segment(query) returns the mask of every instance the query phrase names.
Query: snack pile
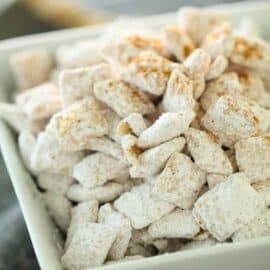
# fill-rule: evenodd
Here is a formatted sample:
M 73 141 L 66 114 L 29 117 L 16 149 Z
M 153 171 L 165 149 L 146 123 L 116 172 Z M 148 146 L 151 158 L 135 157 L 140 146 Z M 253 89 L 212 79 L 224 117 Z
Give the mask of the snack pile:
M 148 34 L 124 32 L 109 41 L 105 38 L 100 41 L 87 41 L 57 48 L 55 60 L 45 48 L 31 49 L 12 55 L 11 62 L 17 85 L 13 104 L 0 103 L 0 115 L 19 133 L 18 144 L 24 164 L 35 178 L 49 213 L 66 238 L 61 261 L 65 269 L 77 270 L 171 252 L 212 246 L 225 242 L 234 242 L 270 235 L 270 45 L 262 40 L 252 24 L 244 23 L 239 27 L 232 28 L 229 20 L 222 14 L 208 9 L 182 8 L 178 14 L 178 23 L 164 27 L 161 32 Z

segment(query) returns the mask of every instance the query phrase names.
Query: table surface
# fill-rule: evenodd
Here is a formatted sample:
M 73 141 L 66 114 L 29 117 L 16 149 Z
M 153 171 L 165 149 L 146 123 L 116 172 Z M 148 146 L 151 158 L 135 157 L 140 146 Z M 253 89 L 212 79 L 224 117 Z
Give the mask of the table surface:
M 10 181 L 0 153 L 0 270 L 35 270 L 39 269 L 23 217 Z M 101 8 L 114 14 L 147 15 L 175 10 L 181 5 L 201 5 L 214 4 L 220 2 L 235 2 L 233 1 L 218 1 L 204 0 L 206 1 L 194 0 L 190 1 L 186 0 L 165 0 L 167 1 L 159 0 L 117 0 L 113 1 L 109 0 L 102 0 L 96 1 L 92 0 L 80 0 L 84 4 L 90 4 L 97 8 Z M 24 11 L 19 8 L 16 12 L 11 9 L 2 16 L 0 16 L 0 39 L 8 37 L 22 34 L 38 32 L 52 29 L 54 28 L 39 22 L 31 27 L 31 23 L 35 22 L 34 18 L 31 22 L 30 18 L 26 18 Z M 3 21 L 6 25 L 14 21 L 14 16 L 27 26 L 26 27 L 13 29 L 7 33 L 2 31 Z

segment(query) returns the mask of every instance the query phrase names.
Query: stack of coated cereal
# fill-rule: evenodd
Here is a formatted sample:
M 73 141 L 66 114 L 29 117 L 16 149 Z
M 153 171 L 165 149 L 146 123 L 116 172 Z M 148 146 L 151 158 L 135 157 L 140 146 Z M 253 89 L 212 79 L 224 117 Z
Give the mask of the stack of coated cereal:
M 58 48 L 54 59 L 46 49 L 36 48 L 14 54 L 10 61 L 18 87 L 14 97 L 15 104 L 0 104 L 0 115 L 19 133 L 18 144 L 24 164 L 35 178 L 50 215 L 63 233 L 65 243 L 61 260 L 64 268 L 70 270 L 81 270 L 101 265 L 143 258 L 169 252 L 213 246 L 219 243 L 243 240 L 270 235 L 270 79 L 270 46 L 259 35 L 252 24 L 246 23 L 234 28 L 223 14 L 205 9 L 183 8 L 179 11 L 177 24 L 165 26 L 159 33 L 124 32 L 111 39 L 102 38 L 94 42 L 89 40 Z

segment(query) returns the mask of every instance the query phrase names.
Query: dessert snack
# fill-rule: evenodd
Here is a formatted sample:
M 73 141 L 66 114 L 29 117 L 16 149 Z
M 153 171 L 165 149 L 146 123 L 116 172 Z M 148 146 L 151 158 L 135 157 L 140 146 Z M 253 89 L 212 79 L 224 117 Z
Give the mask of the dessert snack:
M 165 253 L 210 247 L 224 243 L 241 241 L 270 235 L 270 99 L 268 74 L 270 70 L 270 45 L 257 34 L 252 35 L 253 24 L 244 24 L 239 28 L 235 26 L 222 14 L 212 9 L 182 8 L 179 12 L 177 22 L 148 34 L 142 30 L 113 33 L 110 38 L 103 36 L 95 41 L 87 40 L 71 45 L 63 45 L 56 49 L 55 56 L 44 48 L 30 49 L 17 53 L 11 57 L 11 68 L 15 76 L 16 86 L 13 104 L 0 102 L 0 115 L 18 134 L 18 147 L 23 162 L 28 171 L 34 178 L 49 213 L 62 234 L 65 242 L 61 259 L 64 270 L 84 270 L 103 265 L 140 259 Z

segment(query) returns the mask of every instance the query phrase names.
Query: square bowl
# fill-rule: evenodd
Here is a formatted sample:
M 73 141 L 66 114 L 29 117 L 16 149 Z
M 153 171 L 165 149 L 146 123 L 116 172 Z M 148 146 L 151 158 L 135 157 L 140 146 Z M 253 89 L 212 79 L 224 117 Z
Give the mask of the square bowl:
M 12 182 L 22 210 L 33 245 L 41 270 L 59 270 L 63 269 L 60 262 L 60 240 L 57 229 L 49 217 L 41 200 L 39 194 L 32 178 L 25 169 L 20 158 L 17 148 L 16 141 L 16 136 L 4 122 L 0 119 L 0 144 L 3 156 Z M 237 243 L 230 243 L 217 245 L 209 248 L 178 252 L 127 262 L 119 263 L 101 267 L 99 269 L 115 270 L 148 269 L 169 269 L 174 270 L 178 269 L 189 270 L 225 270 L 229 269 L 262 270 L 266 270 L 270 269 L 270 237 L 266 237 Z M 8 60 L 11 54 L 24 49 L 32 47 L 46 47 L 53 51 L 57 46 L 84 39 L 96 39 L 104 32 L 107 25 L 95 27 L 88 27 L 59 31 L 2 41 L 0 45 L 0 101 L 7 101 L 14 86 L 10 69 L 9 70 Z M 270 2 L 243 2 L 218 6 L 213 8 L 223 10 L 231 16 L 232 20 L 236 22 L 244 17 L 251 18 L 257 22 L 262 32 L 266 38 L 270 36 L 270 31 L 267 29 L 270 22 Z M 150 27 L 158 28 L 167 23 L 176 21 L 176 13 L 171 13 L 136 19 L 136 21 Z

